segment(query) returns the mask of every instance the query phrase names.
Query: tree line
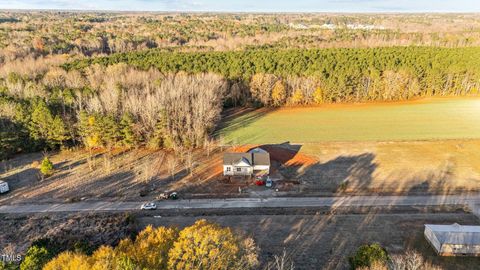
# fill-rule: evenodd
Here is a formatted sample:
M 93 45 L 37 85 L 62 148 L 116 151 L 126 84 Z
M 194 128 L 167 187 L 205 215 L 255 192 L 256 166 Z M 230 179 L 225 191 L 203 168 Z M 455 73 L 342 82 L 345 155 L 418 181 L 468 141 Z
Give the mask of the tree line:
M 395 15 L 375 15 L 281 14 L 176 14 L 130 13 L 60 12 L 25 12 L 5 11 L 0 13 L 0 63 L 31 56 L 61 55 L 65 54 L 78 57 L 160 48 L 176 51 L 216 51 L 237 50 L 251 47 L 298 48 L 353 47 L 374 47 L 416 45 L 453 47 L 478 46 L 480 42 L 477 26 L 480 19 L 472 14 L 439 14 L 435 16 L 421 16 L 413 14 Z M 373 27 L 373 29 L 355 29 L 347 25 L 360 25 Z
M 282 106 L 315 105 L 328 103 L 407 100 L 415 98 L 437 96 L 459 96 L 478 95 L 480 79 L 480 48 L 458 48 L 401 47 L 397 48 L 302 50 L 259 50 L 235 52 L 191 53 L 166 53 L 155 50 L 74 61 L 63 65 L 57 60 L 31 59 L 0 66 L 0 154 L 2 159 L 16 152 L 54 149 L 64 146 L 81 144 L 89 148 L 103 148 L 148 146 L 154 148 L 197 148 L 205 145 L 219 122 L 223 108 L 235 106 Z
M 436 96 L 477 94 L 479 86 L 480 72 L 480 48 L 398 47 L 385 47 L 387 48 L 333 49 L 299 49 L 283 50 L 267 49 L 221 52 L 164 52 L 156 50 L 116 54 L 110 56 L 73 61 L 62 66 L 68 70 L 81 70 L 96 63 L 105 66 L 123 63 L 145 70 L 154 68 L 164 73 L 184 71 L 192 74 L 206 72 L 219 74 L 232 81 L 238 81 L 248 84 L 256 74 L 273 75 L 285 85 L 288 77 L 292 77 L 313 79 L 322 89 L 323 102 L 341 102 L 387 100 L 400 100 L 424 96 Z M 271 79 L 267 79 L 267 93 L 273 89 Z M 298 89 L 291 89 L 291 96 Z
M 141 145 L 153 148 L 167 148 L 172 149 L 201 147 L 213 131 L 219 120 L 226 88 L 226 81 L 220 76 L 213 74 L 203 74 L 189 75 L 180 73 L 165 75 L 155 71 L 139 71 L 123 65 L 118 65 L 107 68 L 95 67 L 89 70 L 85 76 L 77 72 L 66 72 L 55 67 L 46 72 L 40 82 L 19 76 L 9 76 L 3 81 L 4 87 L 0 95 L 1 157 L 4 158 L 19 151 L 36 151 L 46 149 L 54 149 L 65 146 L 81 144 L 88 148 L 136 147 Z

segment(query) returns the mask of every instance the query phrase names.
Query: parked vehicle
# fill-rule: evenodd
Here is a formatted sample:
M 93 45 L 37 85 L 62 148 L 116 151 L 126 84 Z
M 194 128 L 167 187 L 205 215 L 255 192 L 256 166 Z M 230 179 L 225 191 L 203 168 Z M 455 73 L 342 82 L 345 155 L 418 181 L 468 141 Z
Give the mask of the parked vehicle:
M 174 200 L 178 199 L 178 193 L 176 192 L 164 192 L 157 195 L 156 199 L 159 200 L 165 200 L 170 199 Z
M 178 193 L 176 192 L 172 192 L 171 194 L 170 192 L 169 198 L 173 200 L 179 199 L 178 198 Z
M 157 207 L 155 203 L 151 202 L 149 203 L 145 203 L 141 205 L 141 210 L 155 210 Z
M 266 185 L 265 184 L 264 176 L 262 175 L 258 175 L 256 176 L 255 177 L 255 185 L 260 186 Z
M 255 183 L 257 186 L 263 186 L 265 183 L 265 181 L 263 180 L 256 180 Z
M 267 188 L 271 188 L 273 186 L 273 182 L 270 177 L 268 177 L 265 183 L 265 185 Z
M 169 197 L 169 193 L 165 192 L 164 193 L 160 193 L 156 198 L 158 200 L 167 200 Z
M 1 181 L 0 182 L 0 193 L 5 193 L 9 191 L 9 187 L 7 182 Z

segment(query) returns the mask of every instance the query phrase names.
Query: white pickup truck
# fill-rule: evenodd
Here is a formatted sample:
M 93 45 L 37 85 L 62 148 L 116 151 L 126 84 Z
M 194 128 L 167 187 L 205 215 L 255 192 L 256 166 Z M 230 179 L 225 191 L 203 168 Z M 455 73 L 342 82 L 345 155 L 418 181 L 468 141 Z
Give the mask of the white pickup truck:
M 5 193 L 9 191 L 9 188 L 8 183 L 0 180 L 0 194 L 3 193 Z

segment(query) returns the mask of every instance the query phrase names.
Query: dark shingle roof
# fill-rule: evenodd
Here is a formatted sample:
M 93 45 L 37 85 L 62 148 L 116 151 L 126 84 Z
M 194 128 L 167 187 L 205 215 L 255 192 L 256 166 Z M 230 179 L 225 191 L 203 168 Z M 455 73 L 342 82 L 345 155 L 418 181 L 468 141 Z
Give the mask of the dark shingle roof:
M 245 159 L 251 166 L 252 162 L 252 155 L 249 153 L 225 153 L 223 159 L 223 164 L 226 165 L 233 165 L 238 163 L 243 159 Z
M 270 158 L 269 153 L 257 152 L 255 153 L 253 153 L 253 161 L 254 165 L 270 165 Z
M 242 159 L 249 163 L 251 165 L 270 165 L 270 157 L 268 152 L 262 153 L 264 152 L 256 152 L 254 153 L 225 153 L 223 159 L 223 164 L 226 165 L 231 165 L 238 164 Z

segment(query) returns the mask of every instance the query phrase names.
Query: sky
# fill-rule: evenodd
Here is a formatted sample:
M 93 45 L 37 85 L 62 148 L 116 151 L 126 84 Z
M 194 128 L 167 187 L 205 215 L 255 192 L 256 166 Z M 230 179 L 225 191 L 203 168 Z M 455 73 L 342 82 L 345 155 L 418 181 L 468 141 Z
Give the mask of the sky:
M 0 0 L 0 9 L 36 9 L 91 10 L 134 11 L 200 11 L 223 12 L 480 12 L 480 0 L 293 0 L 201 0 Z

